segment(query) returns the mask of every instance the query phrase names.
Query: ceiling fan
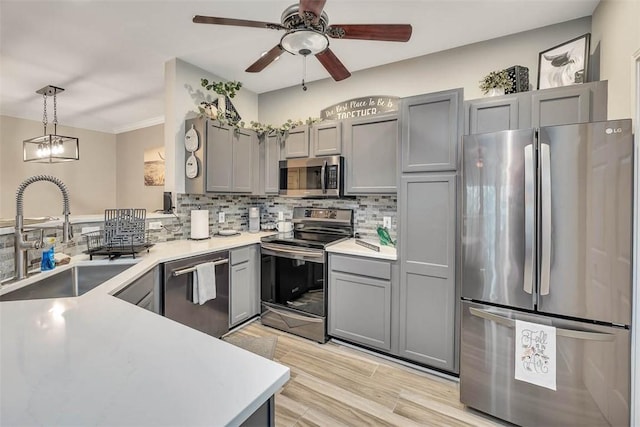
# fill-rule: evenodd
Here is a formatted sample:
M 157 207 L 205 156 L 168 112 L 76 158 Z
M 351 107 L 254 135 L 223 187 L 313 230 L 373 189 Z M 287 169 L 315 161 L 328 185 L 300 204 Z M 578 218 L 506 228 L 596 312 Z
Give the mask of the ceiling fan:
M 323 11 L 326 0 L 300 0 L 298 4 L 291 5 L 283 12 L 280 24 L 276 23 L 197 15 L 192 18 L 194 23 L 226 25 L 273 29 L 286 31 L 279 43 L 263 55 L 244 71 L 249 72 L 259 72 L 281 56 L 285 51 L 295 55 L 309 56 L 314 55 L 334 79 L 338 81 L 348 78 L 351 74 L 342 63 L 329 48 L 329 38 L 340 39 L 354 39 L 378 41 L 389 41 L 406 42 L 411 38 L 412 26 L 408 24 L 374 24 L 328 25 L 328 15 Z

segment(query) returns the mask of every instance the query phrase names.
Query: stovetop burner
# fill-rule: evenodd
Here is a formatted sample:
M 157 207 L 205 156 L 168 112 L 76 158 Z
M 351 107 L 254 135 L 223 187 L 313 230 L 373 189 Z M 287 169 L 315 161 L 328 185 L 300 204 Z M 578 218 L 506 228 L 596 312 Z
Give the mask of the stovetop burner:
M 293 218 L 294 230 L 288 233 L 279 233 L 271 236 L 263 237 L 260 241 L 267 243 L 322 249 L 327 245 L 353 236 L 353 211 L 349 209 L 328 209 L 306 208 L 294 208 Z

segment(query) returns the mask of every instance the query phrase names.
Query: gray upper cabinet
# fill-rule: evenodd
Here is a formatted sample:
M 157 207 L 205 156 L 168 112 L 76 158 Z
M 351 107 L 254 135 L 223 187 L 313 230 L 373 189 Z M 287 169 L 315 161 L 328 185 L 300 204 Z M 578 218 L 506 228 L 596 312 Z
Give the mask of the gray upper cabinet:
M 300 158 L 309 157 L 309 126 L 301 126 L 290 130 L 285 142 L 285 158 Z
M 519 128 L 518 99 L 516 95 L 509 95 L 500 97 L 493 97 L 477 100 L 468 104 L 465 110 L 465 134 L 472 134 L 494 132 Z
M 447 371 L 456 372 L 455 342 L 456 288 L 456 175 L 452 173 L 435 174 L 403 175 L 401 182 L 401 224 L 399 241 L 401 245 L 399 324 L 400 330 L 399 345 L 399 356 Z
M 279 187 L 279 162 L 282 157 L 282 144 L 277 136 L 265 137 L 261 143 L 264 154 L 263 161 L 264 171 L 263 175 L 264 191 L 265 194 L 277 194 Z
M 434 93 L 406 98 L 402 99 L 402 172 L 422 172 L 455 170 L 457 166 L 457 157 L 459 140 L 462 130 L 462 116 L 463 89 L 455 89 Z
M 397 114 L 383 114 L 375 116 L 350 120 L 344 123 L 344 149 L 346 174 L 345 183 L 345 194 L 349 195 L 362 194 L 374 194 L 397 193 L 397 160 L 398 142 L 400 138 L 400 129 Z
M 314 124 L 311 128 L 311 138 L 313 150 L 313 156 L 315 157 L 329 155 L 340 155 L 342 152 L 342 123 L 339 121 L 325 121 L 318 124 Z
M 465 102 L 465 134 L 483 133 L 514 129 L 527 129 L 527 128 L 607 120 L 607 80 L 576 85 L 526 92 L 496 97 L 481 98 Z
M 209 122 L 207 126 L 206 151 L 206 192 L 229 192 L 252 193 L 254 186 L 254 177 L 253 172 L 257 163 L 257 137 L 254 131 L 244 130 L 236 131 L 232 128 L 220 125 L 214 122 Z

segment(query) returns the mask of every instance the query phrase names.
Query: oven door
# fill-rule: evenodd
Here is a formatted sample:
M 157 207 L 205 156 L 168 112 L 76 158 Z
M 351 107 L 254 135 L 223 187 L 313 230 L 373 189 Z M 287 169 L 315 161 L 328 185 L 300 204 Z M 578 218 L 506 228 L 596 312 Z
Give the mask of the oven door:
M 267 243 L 262 243 L 261 247 L 262 263 L 261 284 L 262 288 L 261 297 L 263 302 L 289 308 L 303 313 L 321 317 L 325 317 L 325 255 L 323 250 Z

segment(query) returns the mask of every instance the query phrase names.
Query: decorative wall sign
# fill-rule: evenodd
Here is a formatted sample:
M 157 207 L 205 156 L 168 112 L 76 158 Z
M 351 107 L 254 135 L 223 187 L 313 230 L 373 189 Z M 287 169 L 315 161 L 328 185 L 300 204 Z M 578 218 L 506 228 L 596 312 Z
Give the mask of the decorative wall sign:
M 150 149 L 144 150 L 144 180 L 145 186 L 162 186 L 165 182 L 165 159 L 164 146 Z
M 356 98 L 338 103 L 322 110 L 319 116 L 324 120 L 342 120 L 354 118 L 370 116 L 385 113 L 398 111 L 398 106 L 399 98 L 390 96 L 370 96 L 368 97 Z

